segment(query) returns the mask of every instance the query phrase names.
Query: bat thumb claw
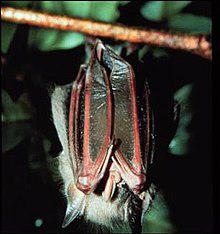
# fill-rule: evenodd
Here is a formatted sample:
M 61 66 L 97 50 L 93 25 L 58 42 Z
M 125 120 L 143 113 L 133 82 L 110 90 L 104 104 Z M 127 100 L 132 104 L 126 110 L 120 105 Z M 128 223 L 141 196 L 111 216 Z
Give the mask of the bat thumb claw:
M 62 224 L 62 228 L 64 228 L 68 226 L 73 220 L 79 216 L 83 215 L 85 207 L 86 201 L 86 195 L 81 192 L 78 189 L 76 195 L 75 193 L 72 202 L 69 202 L 67 208 L 65 216 Z
M 102 54 L 104 49 L 105 51 L 105 48 L 101 40 L 97 40 L 96 43 L 96 49 L 97 57 L 99 61 L 102 61 Z

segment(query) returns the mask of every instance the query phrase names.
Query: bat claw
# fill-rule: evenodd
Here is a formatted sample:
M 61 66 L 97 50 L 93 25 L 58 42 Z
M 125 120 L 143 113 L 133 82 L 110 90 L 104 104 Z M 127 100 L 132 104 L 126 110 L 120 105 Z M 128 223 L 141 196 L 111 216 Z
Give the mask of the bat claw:
M 73 188 L 74 191 L 72 193 L 71 202 L 68 202 L 68 204 L 65 216 L 62 224 L 62 228 L 64 228 L 68 226 L 73 220 L 79 216 L 83 215 L 85 207 L 86 202 L 86 195 L 76 188 Z
M 118 151 L 117 150 L 114 156 L 112 156 L 112 160 L 116 166 L 121 176 L 126 183 L 132 191 L 136 194 L 140 194 L 142 191 L 146 178 L 143 172 L 138 172 L 134 167 L 130 166 L 124 158 L 122 154 Z
M 105 48 L 102 42 L 103 41 L 97 40 L 96 43 L 96 51 L 98 60 L 101 61 L 102 59 L 102 55 L 104 49 L 105 51 Z
M 103 197 L 105 201 L 107 201 L 111 200 L 115 192 L 116 186 L 119 182 L 121 182 L 122 179 L 120 175 L 117 171 L 113 170 L 115 171 L 110 171 L 110 175 L 109 176 L 104 190 L 102 194 Z
M 89 194 L 95 190 L 98 184 L 102 179 L 103 178 L 106 171 L 107 167 L 109 163 L 110 158 L 113 152 L 114 145 L 114 141 L 116 140 L 112 139 L 110 143 L 105 157 L 104 157 L 102 161 L 99 161 L 99 163 L 97 163 L 96 167 L 93 167 L 91 171 L 92 173 L 84 175 L 82 174 L 78 176 L 78 180 L 76 185 L 79 190 L 86 194 Z

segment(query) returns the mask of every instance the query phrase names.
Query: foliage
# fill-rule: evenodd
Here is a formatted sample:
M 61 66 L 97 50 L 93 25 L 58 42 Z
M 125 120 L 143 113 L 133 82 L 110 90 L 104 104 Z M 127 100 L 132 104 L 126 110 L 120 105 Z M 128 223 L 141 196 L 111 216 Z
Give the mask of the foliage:
M 141 9 L 141 12 L 143 16 L 147 19 L 158 22 L 165 20 L 167 20 L 167 24 L 169 29 L 177 31 L 187 32 L 193 34 L 209 34 L 211 30 L 211 19 L 208 17 L 200 16 L 191 14 L 187 14 L 181 13 L 183 9 L 190 5 L 191 1 L 150 1 L 146 3 L 145 3 Z
M 120 5 L 125 5 L 129 3 L 129 1 L 74 1 L 74 3 L 70 1 L 56 1 L 56 4 L 52 1 L 40 1 L 36 2 L 28 1 L 3 1 L 3 5 L 25 8 L 32 6 L 32 8 L 45 12 L 76 17 L 92 19 L 107 22 L 114 22 L 119 18 L 120 14 L 118 9 Z M 187 32 L 194 34 L 197 33 L 209 34 L 211 31 L 211 19 L 208 17 L 191 14 L 182 14 L 183 9 L 190 5 L 191 1 L 149 1 L 144 3 L 140 10 L 141 14 L 148 20 L 155 21 L 159 23 L 166 19 L 167 21 L 167 27 L 172 30 Z M 29 46 L 33 46 L 43 51 L 47 51 L 57 49 L 68 49 L 76 47 L 80 45 L 84 42 L 83 35 L 78 33 L 58 31 L 59 30 L 45 29 L 32 27 L 29 36 Z M 5 54 L 15 31 L 15 25 L 2 22 L 2 50 Z
M 165 18 L 169 18 L 177 14 L 184 8 L 192 2 L 190 1 L 149 1 L 145 3 L 141 9 L 141 12 L 144 17 L 151 20 L 156 21 L 160 21 L 164 19 Z
M 56 1 L 56 3 L 53 1 L 40 1 L 35 3 L 23 1 L 21 2 L 14 1 L 10 2 L 6 1 L 2 1 L 7 5 L 12 6 L 22 7 L 26 7 L 31 4 L 35 5 L 36 8 L 41 11 L 55 14 L 85 18 L 96 20 L 100 20 L 106 22 L 114 22 L 119 16 L 118 6 L 122 3 L 119 1 L 74 1 L 74 3 L 71 1 Z M 68 49 L 76 47 L 82 44 L 84 40 L 82 34 L 70 32 L 65 32 L 56 30 L 37 28 L 32 27 L 29 37 L 29 46 L 33 46 L 43 51 L 58 49 Z M 12 28 L 10 24 L 4 23 L 3 28 L 7 27 L 7 33 L 3 33 L 3 40 L 2 48 L 3 52 L 6 52 L 10 41 L 12 39 L 15 26 L 15 24 Z M 9 37 L 7 41 L 4 36 Z
M 3 230 L 7 232 L 25 231 L 35 233 L 40 232 L 44 233 L 56 231 L 60 233 L 70 233 L 71 229 L 61 230 L 60 223 L 63 216 L 64 206 L 58 194 L 58 189 L 53 185 L 50 172 L 46 163 L 60 152 L 59 143 L 52 123 L 48 90 L 48 84 L 68 84 L 77 73 L 80 64 L 84 61 L 89 48 L 84 46 L 88 42 L 83 34 L 33 27 L 28 27 L 28 33 L 22 32 L 22 27 L 1 21 L 2 79 L 2 127 L 3 139 L 2 143 L 3 163 L 3 184 L 6 188 L 3 192 L 4 208 Z M 151 89 L 153 110 L 155 110 L 155 125 L 157 130 L 156 141 L 156 167 L 161 177 L 169 178 L 169 185 L 173 183 L 180 189 L 176 192 L 171 185 L 164 198 L 157 198 L 149 217 L 145 219 L 144 227 L 152 232 L 169 232 L 195 230 L 210 230 L 208 212 L 204 215 L 193 212 L 189 213 L 188 208 L 182 207 L 178 214 L 175 201 L 184 202 L 180 194 L 184 192 L 184 198 L 189 205 L 198 205 L 202 199 L 206 199 L 207 193 L 203 193 L 193 204 L 191 198 L 182 187 L 188 187 L 193 191 L 200 185 L 196 179 L 191 179 L 190 175 L 195 175 L 191 165 L 197 165 L 198 159 L 201 166 L 201 171 L 208 171 L 203 167 L 208 166 L 206 155 L 209 151 L 209 128 L 210 124 L 208 115 L 209 105 L 210 63 L 200 58 L 181 52 L 140 45 L 137 50 L 140 61 L 130 59 L 139 80 L 143 75 L 147 80 Z M 154 28 L 194 34 L 211 34 L 211 18 L 208 6 L 210 2 L 192 1 L 146 1 L 138 3 L 134 1 L 8 1 L 2 1 L 2 5 L 20 8 L 26 8 L 45 12 L 110 22 L 122 23 L 127 25 Z M 180 103 L 180 117 L 175 134 L 170 133 L 170 129 L 173 124 L 173 111 L 174 99 Z M 120 52 L 127 44 L 105 39 L 110 44 Z M 182 166 L 178 164 L 180 158 L 190 158 L 189 164 L 184 162 L 185 168 L 181 170 Z M 187 183 L 178 185 L 178 181 L 186 182 L 182 179 L 183 174 L 188 178 Z M 207 179 L 206 175 L 197 174 L 200 180 Z M 204 211 L 209 210 L 208 202 L 202 206 Z M 161 170 L 160 159 L 168 169 Z M 200 223 L 204 223 L 203 229 L 200 229 Z M 204 146 L 203 150 L 199 151 L 200 145 Z M 169 191 L 174 191 L 176 198 Z M 20 36 L 15 35 L 20 30 Z M 39 220 L 40 226 L 35 224 Z M 194 219 L 194 224 L 189 220 Z

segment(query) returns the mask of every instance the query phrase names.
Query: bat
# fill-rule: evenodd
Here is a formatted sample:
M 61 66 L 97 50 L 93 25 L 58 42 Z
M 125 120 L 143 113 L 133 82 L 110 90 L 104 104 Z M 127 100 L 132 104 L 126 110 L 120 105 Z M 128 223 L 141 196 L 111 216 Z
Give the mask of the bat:
M 63 190 L 68 203 L 62 227 L 66 227 L 77 218 L 82 216 L 93 224 L 105 226 L 111 233 L 115 227 L 123 231 L 123 227 L 134 233 L 141 232 L 142 219 L 156 191 L 154 184 L 150 181 L 149 168 L 153 164 L 154 146 L 154 128 L 153 113 L 150 106 L 150 92 L 146 81 L 137 90 L 135 75 L 132 66 L 109 47 L 97 39 L 87 65 L 81 65 L 77 76 L 73 83 L 63 86 L 56 86 L 51 96 L 52 116 L 63 149 L 59 157 L 59 169 L 63 182 Z

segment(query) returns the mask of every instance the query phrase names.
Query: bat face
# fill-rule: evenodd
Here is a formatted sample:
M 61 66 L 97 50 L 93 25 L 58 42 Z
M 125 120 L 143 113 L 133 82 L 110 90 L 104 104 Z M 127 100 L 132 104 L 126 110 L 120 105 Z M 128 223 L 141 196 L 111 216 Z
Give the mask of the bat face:
M 134 232 L 141 231 L 141 220 L 155 191 L 153 186 L 148 180 L 148 167 L 152 163 L 153 147 L 153 120 L 149 100 L 149 92 L 146 82 L 137 94 L 136 84 L 134 72 L 130 64 L 116 54 L 99 40 L 97 40 L 88 65 L 81 65 L 77 78 L 72 84 L 62 87 L 56 87 L 51 97 L 53 120 L 63 147 L 63 151 L 59 157 L 59 168 L 64 184 L 64 190 L 67 200 L 67 211 L 62 226 L 66 227 L 76 218 L 81 216 L 94 223 L 106 226 L 110 230 L 116 225 L 121 226 L 126 225 Z

